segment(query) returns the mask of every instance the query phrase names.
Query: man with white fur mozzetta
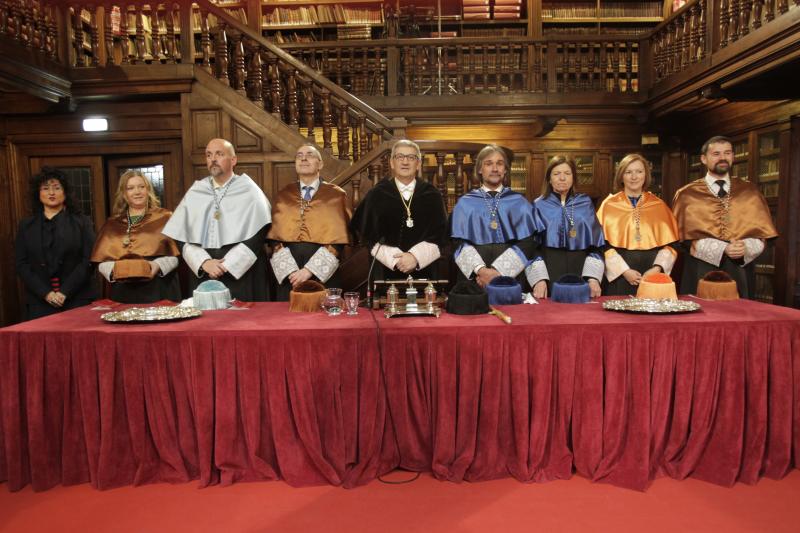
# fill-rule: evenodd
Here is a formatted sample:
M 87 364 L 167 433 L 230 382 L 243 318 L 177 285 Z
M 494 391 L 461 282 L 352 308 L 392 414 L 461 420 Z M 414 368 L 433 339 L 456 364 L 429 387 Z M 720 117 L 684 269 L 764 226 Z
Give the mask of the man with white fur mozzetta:
M 269 202 L 263 192 L 248 175 L 234 173 L 237 158 L 233 145 L 225 139 L 211 139 L 206 148 L 206 162 L 210 175 L 195 182 L 187 192 L 162 232 L 180 243 L 182 255 L 193 275 L 189 279 L 193 288 L 206 278 L 217 279 L 226 285 L 234 298 L 249 301 L 263 301 L 267 300 L 265 238 L 271 219 Z

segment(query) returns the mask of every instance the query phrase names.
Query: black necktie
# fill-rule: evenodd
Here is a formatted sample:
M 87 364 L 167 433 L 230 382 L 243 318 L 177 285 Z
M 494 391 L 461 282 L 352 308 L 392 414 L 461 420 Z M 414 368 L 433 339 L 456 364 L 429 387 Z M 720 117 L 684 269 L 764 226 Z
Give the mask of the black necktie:
M 725 190 L 724 186 L 725 184 L 725 180 L 716 180 L 715 183 L 719 186 L 719 190 L 717 194 L 718 198 L 724 198 L 728 194 Z
M 498 193 L 498 191 L 487 191 L 490 196 L 492 197 L 496 197 Z

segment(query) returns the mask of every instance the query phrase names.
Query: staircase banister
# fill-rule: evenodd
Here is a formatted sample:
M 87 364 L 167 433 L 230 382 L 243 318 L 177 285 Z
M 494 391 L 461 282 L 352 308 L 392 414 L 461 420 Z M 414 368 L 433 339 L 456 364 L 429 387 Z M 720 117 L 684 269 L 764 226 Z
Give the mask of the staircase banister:
M 305 64 L 266 39 L 257 32 L 248 27 L 227 13 L 223 8 L 216 5 L 207 0 L 193 0 L 200 8 L 213 14 L 220 20 L 224 21 L 226 25 L 235 28 L 237 32 L 257 42 L 265 49 L 285 63 L 290 65 L 299 72 L 311 79 L 317 84 L 329 90 L 331 94 L 346 102 L 350 106 L 357 108 L 366 115 L 374 122 L 387 129 L 393 127 L 392 120 L 382 114 L 358 98 L 349 93 Z
M 690 0 L 680 8 L 672 13 L 669 17 L 666 18 L 649 32 L 648 37 L 649 38 L 656 34 L 664 28 L 670 24 L 676 19 L 692 8 L 696 4 L 701 2 L 705 2 L 707 0 Z
M 372 149 L 369 153 L 365 154 L 359 160 L 331 179 L 330 182 L 338 185 L 341 187 L 345 186 L 353 176 L 365 171 L 373 162 L 387 152 L 391 150 L 395 140 L 385 140 Z

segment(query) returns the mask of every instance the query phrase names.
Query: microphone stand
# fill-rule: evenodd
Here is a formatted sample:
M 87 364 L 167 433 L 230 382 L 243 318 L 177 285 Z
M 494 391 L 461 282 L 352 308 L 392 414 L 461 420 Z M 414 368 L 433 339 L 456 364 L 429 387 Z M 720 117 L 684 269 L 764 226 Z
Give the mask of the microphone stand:
M 371 283 L 371 279 L 374 266 L 377 259 L 377 256 L 383 244 L 383 238 L 378 243 L 378 247 L 375 252 L 375 254 L 372 259 L 368 273 L 367 279 L 366 298 L 367 308 L 372 309 L 373 307 L 373 288 Z

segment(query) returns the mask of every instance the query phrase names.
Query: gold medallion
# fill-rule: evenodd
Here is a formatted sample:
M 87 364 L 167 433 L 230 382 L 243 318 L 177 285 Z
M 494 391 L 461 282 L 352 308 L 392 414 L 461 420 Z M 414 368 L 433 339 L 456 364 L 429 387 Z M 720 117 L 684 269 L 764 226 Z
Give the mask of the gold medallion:
M 490 228 L 494 230 L 498 229 L 498 223 L 496 220 L 492 220 L 490 223 Z
M 414 222 L 412 218 L 410 217 L 409 216 L 406 220 L 406 225 L 408 228 L 412 228 L 414 226 Z
M 574 238 L 577 236 L 577 232 L 575 228 L 573 228 L 575 227 L 571 228 L 569 232 L 569 236 L 570 238 Z
M 221 212 L 218 210 L 216 211 L 215 211 L 214 215 L 213 215 L 216 220 L 219 220 L 221 216 Z
M 128 247 L 129 246 L 131 242 L 129 238 L 127 237 L 125 237 L 122 243 L 124 247 Z

